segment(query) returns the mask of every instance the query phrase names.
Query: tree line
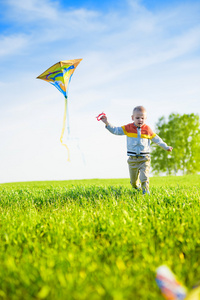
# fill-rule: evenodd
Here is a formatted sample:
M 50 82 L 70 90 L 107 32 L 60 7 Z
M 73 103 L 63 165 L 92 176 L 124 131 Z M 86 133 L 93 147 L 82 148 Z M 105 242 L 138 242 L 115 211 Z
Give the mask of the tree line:
M 198 115 L 193 113 L 191 114 L 184 114 L 182 115 L 173 113 L 166 119 L 163 115 L 156 124 L 156 133 L 169 145 L 173 147 L 173 152 L 162 151 L 164 150 L 152 143 L 152 150 L 151 154 L 152 168 L 154 173 L 158 173 L 163 172 L 167 173 L 168 175 L 175 174 L 180 170 L 182 174 L 194 174 L 200 172 L 200 120 Z

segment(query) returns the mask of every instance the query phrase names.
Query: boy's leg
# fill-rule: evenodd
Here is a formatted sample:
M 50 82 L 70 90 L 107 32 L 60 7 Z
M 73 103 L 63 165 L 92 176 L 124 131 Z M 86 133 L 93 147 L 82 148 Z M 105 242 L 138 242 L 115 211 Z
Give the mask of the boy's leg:
M 127 161 L 129 166 L 130 182 L 133 188 L 139 189 L 139 165 L 137 161 L 137 158 L 132 156 L 130 156 Z
M 149 192 L 149 179 L 150 163 L 150 157 L 146 156 L 145 158 L 142 158 L 139 169 L 140 171 L 140 179 L 142 187 L 143 193 L 147 192 L 148 194 Z

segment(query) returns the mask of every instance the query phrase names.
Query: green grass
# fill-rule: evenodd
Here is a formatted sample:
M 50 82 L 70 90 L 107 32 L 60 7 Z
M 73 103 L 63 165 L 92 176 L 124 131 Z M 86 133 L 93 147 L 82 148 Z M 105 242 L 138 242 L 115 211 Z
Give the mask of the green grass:
M 155 272 L 157 267 L 162 264 L 167 264 L 187 287 L 191 288 L 200 278 L 200 176 L 196 175 L 177 177 L 157 177 L 151 178 L 151 196 L 143 196 L 139 193 L 135 193 L 131 188 L 128 179 L 67 181 L 14 183 L 0 185 L 0 299 L 52 299 L 56 300 L 63 299 L 103 299 L 128 300 L 163 299 L 155 281 Z
M 74 186 L 81 185 L 85 186 L 92 185 L 102 185 L 106 186 L 111 185 L 120 185 L 130 187 L 130 181 L 127 177 L 122 179 L 90 179 L 78 180 L 56 181 L 44 181 L 22 182 L 10 183 L 0 184 L 0 189 L 6 187 L 16 188 L 17 187 L 29 187 L 33 188 L 38 187 L 43 188 L 51 186 L 57 187 L 55 186 L 62 187 L 71 186 L 76 185 Z M 164 186 L 191 185 L 191 186 L 200 184 L 200 175 L 186 175 L 184 176 L 165 176 L 151 177 L 150 180 L 151 184 L 153 187 Z

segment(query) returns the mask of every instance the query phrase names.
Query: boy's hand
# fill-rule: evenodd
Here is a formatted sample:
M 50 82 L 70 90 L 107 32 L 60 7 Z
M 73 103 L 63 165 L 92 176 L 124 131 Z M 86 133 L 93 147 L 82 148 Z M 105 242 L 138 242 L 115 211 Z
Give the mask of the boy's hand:
M 106 114 L 104 112 L 100 113 L 96 118 L 97 118 L 97 121 L 101 121 L 106 124 L 106 126 L 109 124 L 107 118 Z
M 107 118 L 107 116 L 102 116 L 100 120 L 107 125 L 109 124 Z
M 168 150 L 166 150 L 172 152 L 173 148 L 174 147 L 169 146 Z

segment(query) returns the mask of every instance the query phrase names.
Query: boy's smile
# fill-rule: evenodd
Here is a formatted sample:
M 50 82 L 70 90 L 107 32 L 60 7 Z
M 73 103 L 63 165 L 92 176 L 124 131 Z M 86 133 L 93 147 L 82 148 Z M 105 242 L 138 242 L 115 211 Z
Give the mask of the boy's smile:
M 145 124 L 146 118 L 146 113 L 140 112 L 141 111 L 137 111 L 132 115 L 132 119 L 134 122 L 135 126 L 140 127 Z

